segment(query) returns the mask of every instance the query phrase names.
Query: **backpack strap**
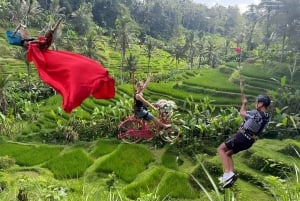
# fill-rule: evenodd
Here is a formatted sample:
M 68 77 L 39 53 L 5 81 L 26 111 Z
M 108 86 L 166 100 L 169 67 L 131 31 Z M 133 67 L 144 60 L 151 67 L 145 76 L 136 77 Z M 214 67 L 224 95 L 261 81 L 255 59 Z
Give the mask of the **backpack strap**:
M 265 114 L 267 113 L 259 111 L 258 111 L 260 114 L 262 118 L 262 123 L 260 128 L 258 132 L 256 133 L 258 133 L 262 132 L 266 125 L 268 124 L 269 120 L 269 116 Z

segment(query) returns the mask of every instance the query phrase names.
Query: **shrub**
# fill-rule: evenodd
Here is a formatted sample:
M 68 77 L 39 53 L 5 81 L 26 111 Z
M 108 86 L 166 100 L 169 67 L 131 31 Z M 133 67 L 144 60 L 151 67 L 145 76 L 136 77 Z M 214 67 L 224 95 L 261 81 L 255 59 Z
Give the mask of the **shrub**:
M 296 157 L 300 157 L 300 143 L 296 141 L 291 139 L 288 139 L 284 141 L 288 144 L 285 146 L 280 150 L 279 151 L 285 154 Z
M 15 159 L 11 158 L 7 156 L 2 156 L 4 157 L 0 157 L 0 169 L 7 169 L 15 165 Z M 2 190 L 1 184 L 0 182 L 0 186 Z
M 275 199 L 273 200 L 280 201 L 285 200 L 290 201 L 295 200 L 299 200 L 300 194 L 300 187 L 298 179 L 298 171 L 299 171 L 298 167 L 296 167 L 297 171 L 296 170 L 296 175 L 291 179 L 287 181 L 279 179 L 279 178 L 273 176 L 269 176 L 265 178 L 266 184 L 265 184 Z
M 3 180 L 0 180 L 0 193 L 4 191 L 6 188 L 7 190 L 8 184 L 8 182 Z
M 256 153 L 255 153 L 251 155 L 251 156 L 247 162 L 246 162 L 248 166 L 254 169 L 259 170 L 266 173 L 283 178 L 284 178 L 292 171 L 292 167 L 280 161 L 275 160 L 271 158 L 269 158 L 263 157 Z

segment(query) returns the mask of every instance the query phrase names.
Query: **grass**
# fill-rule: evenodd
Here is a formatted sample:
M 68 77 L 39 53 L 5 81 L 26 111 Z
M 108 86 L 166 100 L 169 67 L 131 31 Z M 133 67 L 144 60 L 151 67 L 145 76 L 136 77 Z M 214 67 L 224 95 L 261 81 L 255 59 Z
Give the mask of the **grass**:
M 168 168 L 177 170 L 179 167 L 179 163 L 178 159 L 179 155 L 178 150 L 176 153 L 176 150 L 172 149 L 172 147 L 167 149 L 166 150 L 162 156 L 161 158 L 161 162 L 164 166 Z
M 266 140 L 260 140 L 256 142 L 255 146 L 252 150 L 256 152 L 257 153 L 261 153 L 258 155 L 260 155 L 267 158 L 271 158 L 275 160 L 275 161 L 279 161 L 283 163 L 289 164 L 293 164 L 296 163 L 296 165 L 300 166 L 300 164 L 299 157 L 288 156 L 285 154 L 281 153 L 281 150 L 288 146 L 294 142 L 291 140 L 283 141 L 268 139 L 264 139 Z M 299 144 L 296 140 L 293 144 Z M 274 155 L 274 151 L 275 152 L 277 153 L 275 157 Z
M 138 175 L 136 179 L 132 182 L 123 188 L 122 191 L 128 198 L 135 200 L 143 194 L 152 193 L 150 192 L 155 192 L 160 181 L 164 174 L 166 173 L 167 169 L 163 167 L 158 166 L 154 166 L 152 167 Z
M 23 153 L 27 152 L 28 151 L 32 148 L 31 146 L 18 143 L 10 143 L 2 142 L 0 148 L 0 155 L 2 156 L 6 156 L 6 155 L 14 158 L 18 156 Z M 18 162 L 17 160 L 16 162 Z
M 289 155 L 295 157 L 300 157 L 299 152 L 300 154 L 300 143 L 297 141 L 290 139 L 286 139 L 285 141 L 284 139 L 285 146 L 281 148 L 279 148 L 279 150 L 281 153 Z
M 118 146 L 120 142 L 119 140 L 111 140 L 99 139 L 96 144 L 91 153 L 91 156 L 95 158 L 98 158 L 105 155 L 110 153 L 114 151 Z
M 86 144 L 82 144 L 62 149 L 62 146 L 47 146 L 16 143 L 10 143 L 1 139 L 0 153 L 5 155 L 16 156 L 24 160 L 31 156 L 35 158 L 32 163 L 30 161 L 22 167 L 9 169 L 10 174 L 0 175 L 0 182 L 2 177 L 10 186 L 13 178 L 21 178 L 26 181 L 31 177 L 30 183 L 42 182 L 40 188 L 46 188 L 49 186 L 57 185 L 68 189 L 68 197 L 72 200 L 79 196 L 83 197 L 87 200 L 94 198 L 104 199 L 109 193 L 104 193 L 107 189 L 107 182 L 110 180 L 108 175 L 112 173 L 117 176 L 114 181 L 117 188 L 122 189 L 120 193 L 125 196 L 134 200 L 147 194 L 154 194 L 156 197 L 165 198 L 169 196 L 176 200 L 208 200 L 202 192 L 191 183 L 189 176 L 185 172 L 192 167 L 196 170 L 197 163 L 192 162 L 184 157 L 180 157 L 183 161 L 183 167 L 175 168 L 175 158 L 178 154 L 173 147 L 168 147 L 165 151 L 153 150 L 144 145 L 135 145 L 121 144 L 116 140 L 108 140 L 102 139 L 94 143 Z M 240 153 L 234 156 L 235 165 L 239 178 L 236 184 L 232 189 L 231 193 L 237 200 L 252 201 L 250 195 L 255 194 L 255 198 L 264 201 L 273 200 L 264 187 L 264 178 L 273 174 L 272 172 L 266 173 L 251 166 L 248 166 L 246 161 L 251 159 L 251 155 L 258 155 L 262 157 L 261 162 L 270 156 L 269 154 L 275 155 L 274 159 L 281 160 L 281 152 L 292 144 L 296 147 L 299 143 L 292 140 L 287 140 L 281 141 L 275 140 L 263 139 L 256 142 L 252 148 L 248 151 Z M 221 165 L 218 156 L 206 156 L 202 158 L 207 162 L 203 163 L 217 184 L 217 177 L 222 173 Z M 205 174 L 198 174 L 194 171 L 192 174 L 204 185 L 213 198 L 215 193 L 211 188 Z M 38 179 L 41 176 L 51 177 L 51 174 L 45 172 L 48 168 L 51 171 L 54 177 L 61 180 L 55 182 L 48 180 L 46 184 Z M 52 159 L 48 160 L 45 164 L 38 168 L 27 166 L 41 163 L 52 153 Z M 300 158 L 296 158 L 285 162 L 294 164 Z M 31 186 L 30 192 L 37 189 L 37 186 Z M 56 193 L 49 189 L 46 191 L 51 194 Z M 85 177 L 87 173 L 91 173 L 88 179 Z M 98 189 L 93 188 L 93 185 L 99 185 Z M 5 194 L 1 193 L 1 198 L 5 198 Z M 119 197 L 118 193 L 113 196 Z M 199 172 L 202 167 L 198 167 Z M 91 155 L 95 160 L 91 159 Z M 39 162 L 37 158 L 41 158 Z
M 205 88 L 215 89 L 221 91 L 229 91 L 238 93 L 241 91 L 240 90 L 239 86 L 234 84 L 231 82 L 230 81 L 228 76 L 225 75 L 227 74 L 222 73 L 215 69 L 207 68 L 201 70 L 201 75 L 184 81 L 184 83 L 194 86 L 201 86 Z
M 169 196 L 173 198 L 183 198 L 191 199 L 196 198 L 198 194 L 196 190 L 191 185 L 189 181 L 189 175 L 185 174 L 186 173 L 171 171 L 169 171 L 165 173 L 160 182 L 157 189 L 157 194 L 162 196 L 163 197 Z
M 56 157 L 49 161 L 43 166 L 53 172 L 55 178 L 62 179 L 66 179 L 82 177 L 87 168 L 93 163 L 93 161 L 83 149 L 75 149 L 70 151 Z
M 241 180 L 237 180 L 235 187 L 233 190 L 233 192 L 236 198 L 236 200 L 249 200 L 249 195 L 253 195 L 250 197 L 255 197 L 255 200 L 264 201 L 273 201 L 274 199 L 270 194 L 265 191 L 262 191 L 262 188 L 252 184 L 250 184 L 246 181 L 239 179 Z
M 22 166 L 32 166 L 40 164 L 45 162 L 56 156 L 61 152 L 63 148 L 58 146 L 33 146 L 31 149 L 25 152 L 21 153 L 17 156 L 15 156 L 15 157 L 17 164 L 21 165 Z
M 160 83 L 152 83 L 148 88 L 149 94 L 151 98 L 154 95 L 160 96 L 163 98 L 174 100 L 177 104 L 183 106 L 184 102 L 187 98 L 192 96 L 194 100 L 194 102 L 201 102 L 199 101 L 203 99 L 203 97 L 207 97 L 214 102 L 213 103 L 213 104 L 218 105 L 235 105 L 239 103 L 240 103 L 240 99 L 235 99 L 223 97 L 216 96 L 212 96 L 205 94 L 194 94 L 190 92 L 182 90 L 177 90 L 177 89 L 173 87 L 174 83 L 167 83 L 162 87 Z M 147 94 L 147 93 L 148 92 L 144 93 Z
M 96 163 L 95 171 L 98 172 L 112 173 L 113 172 L 122 179 L 127 182 L 133 181 L 140 172 L 144 171 L 149 163 L 154 160 L 153 156 L 149 150 L 146 147 L 139 145 L 120 144 L 116 150 L 111 153 L 104 156 L 99 159 Z

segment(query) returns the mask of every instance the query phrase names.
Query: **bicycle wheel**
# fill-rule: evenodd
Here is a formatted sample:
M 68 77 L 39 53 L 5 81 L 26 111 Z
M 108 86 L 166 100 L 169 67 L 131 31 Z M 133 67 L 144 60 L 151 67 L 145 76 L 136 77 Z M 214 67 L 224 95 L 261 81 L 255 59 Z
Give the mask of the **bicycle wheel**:
M 141 130 L 143 126 L 141 121 L 136 119 L 128 119 L 126 120 L 120 124 L 119 128 L 119 132 L 118 137 L 123 140 L 122 141 L 126 143 L 133 144 L 138 142 L 142 139 L 139 135 L 140 131 Z
M 179 138 L 180 134 L 180 130 L 178 126 L 174 125 L 172 125 L 172 127 L 165 129 L 161 129 L 159 132 L 159 134 L 162 140 L 169 143 L 175 143 Z

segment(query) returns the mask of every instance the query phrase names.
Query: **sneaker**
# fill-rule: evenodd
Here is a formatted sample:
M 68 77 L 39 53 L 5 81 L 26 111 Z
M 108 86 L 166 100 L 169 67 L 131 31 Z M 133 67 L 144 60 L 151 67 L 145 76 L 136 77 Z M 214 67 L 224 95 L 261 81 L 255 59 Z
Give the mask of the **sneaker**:
M 237 175 L 234 175 L 224 183 L 223 188 L 228 188 L 232 187 L 235 182 L 237 179 Z
M 235 175 L 233 172 L 228 172 L 230 173 L 225 173 L 219 178 L 220 184 L 224 184 L 225 183 Z

